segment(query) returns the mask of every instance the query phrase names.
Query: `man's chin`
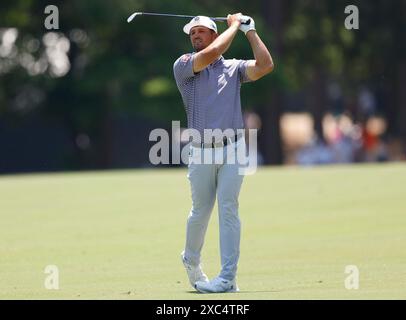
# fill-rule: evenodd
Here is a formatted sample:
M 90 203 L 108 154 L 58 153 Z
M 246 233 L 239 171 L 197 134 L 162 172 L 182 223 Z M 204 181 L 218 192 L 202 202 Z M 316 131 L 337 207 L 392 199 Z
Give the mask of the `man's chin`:
M 204 47 L 200 46 L 195 46 L 194 48 L 196 52 L 198 52 L 204 49 Z

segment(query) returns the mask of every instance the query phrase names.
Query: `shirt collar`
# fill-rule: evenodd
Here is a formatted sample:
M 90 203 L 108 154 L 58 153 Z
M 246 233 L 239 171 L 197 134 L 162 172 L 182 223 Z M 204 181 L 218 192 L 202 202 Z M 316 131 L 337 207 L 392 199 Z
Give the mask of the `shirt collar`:
M 225 59 L 224 58 L 221 54 L 221 56 L 219 58 L 212 63 L 211 62 L 210 66 L 214 67 L 217 63 Z

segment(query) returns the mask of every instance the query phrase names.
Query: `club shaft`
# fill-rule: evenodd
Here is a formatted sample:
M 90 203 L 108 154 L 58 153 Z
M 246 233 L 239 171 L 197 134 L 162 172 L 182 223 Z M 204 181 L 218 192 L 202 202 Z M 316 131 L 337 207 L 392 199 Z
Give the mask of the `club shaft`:
M 183 15 L 167 14 L 153 13 L 145 12 L 141 12 L 140 15 L 158 16 L 174 17 L 183 18 L 193 18 L 196 16 L 187 15 Z M 227 21 L 227 18 L 221 17 L 211 17 L 212 20 L 217 21 Z

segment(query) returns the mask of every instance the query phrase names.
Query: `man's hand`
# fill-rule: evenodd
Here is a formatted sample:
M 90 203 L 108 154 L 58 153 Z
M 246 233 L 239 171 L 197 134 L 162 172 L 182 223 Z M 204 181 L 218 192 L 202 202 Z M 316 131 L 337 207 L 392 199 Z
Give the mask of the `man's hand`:
M 237 27 L 237 28 L 240 27 L 241 23 L 242 14 L 240 13 L 236 13 L 238 14 L 228 15 L 227 18 L 227 22 L 229 27 L 231 27 L 233 25 Z
M 246 20 L 250 19 L 250 23 L 248 25 L 246 24 L 242 24 L 239 26 L 239 30 L 243 31 L 246 35 L 247 33 L 247 32 L 252 30 L 256 30 L 255 27 L 255 23 L 253 18 L 248 16 L 241 16 L 241 18 L 244 18 Z

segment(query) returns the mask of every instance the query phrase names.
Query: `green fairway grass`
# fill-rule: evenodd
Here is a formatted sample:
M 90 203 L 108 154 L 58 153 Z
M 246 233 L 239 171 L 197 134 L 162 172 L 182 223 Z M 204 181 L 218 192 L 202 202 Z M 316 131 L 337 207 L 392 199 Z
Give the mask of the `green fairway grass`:
M 246 177 L 240 195 L 240 215 L 242 223 L 241 253 L 238 274 L 239 293 L 206 295 L 194 293 L 179 257 L 184 245 L 186 220 L 191 206 L 190 191 L 185 169 L 163 170 L 140 170 L 0 176 L 0 299 L 406 299 L 406 164 L 386 164 L 306 168 L 261 168 L 255 175 Z M 220 269 L 218 225 L 218 215 L 216 206 L 211 219 L 202 256 L 204 269 L 210 278 L 216 276 Z M 44 272 L 46 265 L 56 265 L 59 270 L 59 290 L 47 290 L 43 284 L 47 276 Z M 347 290 L 344 285 L 346 265 L 356 265 L 359 270 L 359 290 Z

